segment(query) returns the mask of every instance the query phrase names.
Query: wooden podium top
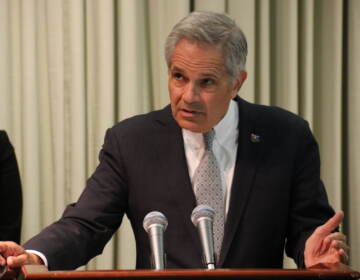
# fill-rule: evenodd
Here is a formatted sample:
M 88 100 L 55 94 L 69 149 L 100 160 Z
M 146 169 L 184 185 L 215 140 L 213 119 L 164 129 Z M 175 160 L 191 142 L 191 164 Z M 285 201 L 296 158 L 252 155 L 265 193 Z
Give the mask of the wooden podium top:
M 170 269 L 158 271 L 156 270 L 105 270 L 83 271 L 48 271 L 45 266 L 31 265 L 26 265 L 17 273 L 11 270 L 5 274 L 2 280 L 8 280 L 17 278 L 19 280 L 58 279 L 94 280 L 101 279 L 165 279 L 255 279 L 360 279 L 360 273 L 351 269 L 344 265 L 339 265 L 326 268 L 304 269 L 218 269 L 214 270 L 196 269 Z

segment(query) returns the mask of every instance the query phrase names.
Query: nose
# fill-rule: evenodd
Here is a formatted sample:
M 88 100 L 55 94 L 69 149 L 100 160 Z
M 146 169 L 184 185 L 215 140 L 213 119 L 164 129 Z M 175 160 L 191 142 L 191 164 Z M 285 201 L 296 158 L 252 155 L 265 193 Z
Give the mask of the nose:
M 183 101 L 190 104 L 191 103 L 193 103 L 199 101 L 199 92 L 200 94 L 198 87 L 193 83 L 188 83 L 184 89 L 183 96 Z

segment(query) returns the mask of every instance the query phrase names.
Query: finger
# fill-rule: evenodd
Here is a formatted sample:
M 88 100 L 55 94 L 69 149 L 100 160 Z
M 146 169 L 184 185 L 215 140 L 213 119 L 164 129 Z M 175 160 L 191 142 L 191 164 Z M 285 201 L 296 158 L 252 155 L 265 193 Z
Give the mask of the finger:
M 330 234 L 325 238 L 328 239 L 341 241 L 345 243 L 347 242 L 347 237 L 343 234 L 339 232 L 335 232 Z
M 328 249 L 329 251 L 329 249 L 331 245 L 332 240 L 329 238 L 324 238 L 322 242 L 321 248 L 320 250 L 320 254 L 324 254 Z
M 0 255 L 2 255 L 5 251 L 6 253 L 7 247 L 6 242 L 0 242 Z
M 347 253 L 342 249 L 341 248 L 338 252 L 340 257 L 340 261 L 345 264 L 348 264 L 349 262 L 349 257 Z
M 316 235 L 324 237 L 324 236 L 328 235 L 339 226 L 343 219 L 344 215 L 343 211 L 339 211 L 323 225 L 318 227 L 315 231 Z
M 0 253 L 0 266 L 5 266 L 6 264 L 6 260 Z
M 14 268 L 19 267 L 25 264 L 28 264 L 28 257 L 26 253 L 16 256 L 11 256 L 7 258 L 7 263 L 10 268 Z
M 341 249 L 342 250 L 346 253 L 348 254 L 350 250 L 350 247 L 345 243 L 341 241 L 335 240 L 333 240 L 331 244 L 331 247 L 336 249 L 339 250 Z
M 332 252 L 332 255 L 337 258 L 339 262 L 346 264 L 348 263 L 349 259 L 349 251 L 350 249 L 347 244 L 342 242 L 342 241 L 333 240 L 331 243 L 331 248 L 330 246 L 329 252 Z
M 10 241 L 6 241 L 4 242 L 0 242 L 0 254 L 5 258 L 12 255 L 18 255 L 23 253 L 24 251 L 24 249 L 19 245 L 14 242 Z
M 19 245 L 14 242 L 10 241 L 3 241 L 5 242 L 0 242 L 0 265 L 5 266 L 7 263 L 7 258 L 10 256 L 16 256 L 24 253 L 24 249 Z

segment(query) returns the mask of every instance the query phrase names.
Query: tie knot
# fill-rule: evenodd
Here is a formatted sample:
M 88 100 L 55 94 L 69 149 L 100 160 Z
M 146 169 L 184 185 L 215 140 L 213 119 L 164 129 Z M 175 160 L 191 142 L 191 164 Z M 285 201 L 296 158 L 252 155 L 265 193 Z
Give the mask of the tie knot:
M 210 150 L 212 149 L 212 146 L 215 135 L 215 133 L 214 129 L 211 129 L 211 130 L 203 134 L 204 137 L 205 149 Z

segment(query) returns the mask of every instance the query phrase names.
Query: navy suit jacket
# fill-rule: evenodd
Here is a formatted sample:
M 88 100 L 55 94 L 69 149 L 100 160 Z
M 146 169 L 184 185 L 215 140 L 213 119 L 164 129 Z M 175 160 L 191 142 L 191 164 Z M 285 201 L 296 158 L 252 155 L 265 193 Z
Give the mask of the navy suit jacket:
M 168 218 L 169 224 L 165 234 L 165 247 L 168 268 L 202 268 L 202 253 L 199 238 L 190 218 L 191 213 L 196 203 L 188 172 L 181 129 L 171 115 L 171 110 L 168 105 L 162 110 L 124 120 L 107 131 L 103 147 L 100 153 L 100 163 L 77 202 L 67 207 L 62 218 L 25 244 L 26 248 L 39 250 L 47 256 L 50 269 L 72 269 L 86 263 L 94 256 L 101 253 L 106 243 L 119 226 L 124 213 L 129 217 L 135 235 L 137 256 L 137 268 L 150 268 L 150 248 L 147 235 L 142 226 L 143 217 L 150 211 L 158 210 Z M 306 121 L 293 114 L 278 108 L 251 104 L 237 97 L 239 108 L 239 130 L 238 149 L 230 202 L 220 259 L 220 266 L 228 268 L 282 268 L 284 246 L 289 255 L 301 266 L 303 262 L 303 253 L 305 241 L 315 228 L 332 216 L 334 212 L 329 205 L 323 185 L 320 179 L 320 168 L 318 147 Z M 254 141 L 252 134 L 259 135 L 259 141 Z

